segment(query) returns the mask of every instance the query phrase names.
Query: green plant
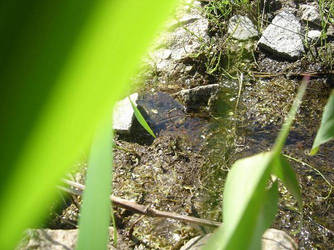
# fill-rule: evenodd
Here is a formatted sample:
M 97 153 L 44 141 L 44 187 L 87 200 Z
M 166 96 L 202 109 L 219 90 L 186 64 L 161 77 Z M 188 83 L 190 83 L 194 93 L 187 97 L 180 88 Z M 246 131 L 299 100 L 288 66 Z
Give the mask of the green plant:
M 334 137 L 334 92 L 333 90 L 329 98 L 328 102 L 325 107 L 324 110 L 322 118 L 320 127 L 318 131 L 312 147 L 311 154 L 312 155 L 316 154 L 319 149 L 320 145 L 329 141 L 333 139 Z
M 155 138 L 156 138 L 156 137 L 154 133 L 139 110 L 130 98 L 129 96 L 128 98 L 134 111 L 135 116 L 138 121 L 145 130 L 151 135 Z
M 300 210 L 302 207 L 302 202 L 299 188 L 295 173 L 281 152 L 288 134 L 294 118 L 299 107 L 306 88 L 306 82 L 304 82 L 300 88 L 294 103 L 271 152 L 261 153 L 254 156 L 242 159 L 234 163 L 228 175 L 224 189 L 223 210 L 223 219 L 224 223 L 211 238 L 204 249 L 261 249 L 261 238 L 266 228 L 270 226 L 275 216 L 277 210 L 278 194 L 277 178 L 281 180 L 288 189 L 294 196 L 298 202 Z M 273 178 L 269 177 L 276 176 Z

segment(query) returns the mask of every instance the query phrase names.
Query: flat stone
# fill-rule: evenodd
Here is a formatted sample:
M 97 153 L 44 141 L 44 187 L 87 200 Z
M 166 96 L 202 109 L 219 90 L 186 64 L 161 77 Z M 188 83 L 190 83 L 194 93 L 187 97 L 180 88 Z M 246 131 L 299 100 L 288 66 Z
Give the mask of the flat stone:
M 277 56 L 291 60 L 295 60 L 302 56 L 300 55 L 304 52 L 304 48 L 301 33 L 301 27 L 300 23 L 294 15 L 287 11 L 284 11 L 275 16 L 272 22 L 264 31 L 258 43 L 258 45 L 261 49 L 269 52 Z
M 129 134 L 135 118 L 134 111 L 128 98 L 129 97 L 127 97 L 122 100 L 116 103 L 113 114 L 113 128 L 115 132 Z M 130 97 L 133 103 L 137 106 L 138 93 L 133 93 L 135 94 L 130 95 Z
M 241 40 L 247 40 L 258 36 L 258 32 L 256 28 L 252 22 L 247 16 L 236 15 L 234 16 L 229 19 L 228 32 L 234 39 Z
M 25 234 L 25 238 L 22 242 L 17 248 L 21 250 L 36 249 L 61 250 L 74 250 L 77 242 L 78 234 L 78 229 L 68 230 L 63 230 L 57 229 L 59 230 L 45 229 L 29 229 Z M 110 238 L 113 238 L 113 228 L 109 227 L 109 232 Z M 108 249 L 115 249 L 109 242 Z
M 318 8 L 312 5 L 303 4 L 299 6 L 302 13 L 301 19 L 304 21 L 311 22 L 316 24 L 320 24 L 321 23 L 321 19 L 320 15 L 318 11 Z

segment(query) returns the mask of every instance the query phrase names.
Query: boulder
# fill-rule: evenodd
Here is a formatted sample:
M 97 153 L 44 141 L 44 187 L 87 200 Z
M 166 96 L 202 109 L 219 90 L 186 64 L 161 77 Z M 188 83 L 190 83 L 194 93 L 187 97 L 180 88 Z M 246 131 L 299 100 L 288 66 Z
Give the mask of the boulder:
M 128 97 L 127 97 L 122 100 L 116 103 L 113 114 L 113 128 L 116 132 L 125 134 L 129 134 L 133 124 L 135 118 L 134 111 Z M 137 106 L 138 93 L 133 93 L 135 94 L 130 95 L 130 97 L 135 106 Z
M 277 56 L 287 59 L 291 60 L 295 60 L 299 58 L 302 54 L 304 52 L 304 48 L 301 33 L 301 27 L 300 23 L 295 16 L 286 10 L 276 15 L 272 22 L 264 31 L 258 43 L 260 49 L 267 51 Z
M 229 19 L 228 32 L 234 39 L 241 40 L 247 40 L 258 36 L 258 32 L 256 28 L 252 22 L 247 16 L 236 15 L 232 17 Z

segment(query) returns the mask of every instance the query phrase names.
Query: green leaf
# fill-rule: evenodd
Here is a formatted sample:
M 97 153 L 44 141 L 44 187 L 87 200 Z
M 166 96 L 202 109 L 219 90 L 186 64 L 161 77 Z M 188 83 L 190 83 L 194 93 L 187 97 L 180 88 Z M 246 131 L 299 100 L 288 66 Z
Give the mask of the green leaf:
M 79 225 L 79 236 L 77 246 L 77 250 L 103 249 L 107 249 L 107 245 L 109 238 L 109 227 L 111 207 L 110 206 L 110 199 L 112 180 L 112 131 L 110 122 L 108 122 L 98 131 L 93 143 L 89 159 L 86 180 L 86 188 L 83 195 L 83 200 L 80 212 Z
M 224 223 L 223 227 L 218 230 L 209 241 L 204 249 L 253 249 L 249 247 L 258 241 L 265 229 L 262 225 L 268 225 L 267 219 L 272 217 L 275 211 L 266 211 L 269 213 L 261 216 L 266 198 L 266 193 L 265 188 L 271 172 L 274 153 L 268 152 L 239 160 L 233 164 L 232 168 L 227 178 L 224 190 L 223 203 L 223 219 Z M 262 222 L 259 221 L 261 218 Z
M 290 129 L 306 89 L 308 78 L 305 78 L 298 92 L 290 111 L 276 140 L 273 151 L 238 160 L 232 167 L 228 175 L 224 189 L 223 204 L 223 213 L 224 225 L 220 227 L 209 241 L 205 249 L 260 249 L 261 237 L 267 227 L 268 228 L 274 219 L 277 209 L 278 194 L 276 181 L 268 192 L 265 189 L 272 171 L 283 181 L 295 196 L 301 207 L 301 201 L 299 189 L 297 181 L 292 169 L 287 162 L 281 155 L 281 151 L 284 145 Z
M 139 110 L 130 98 L 129 96 L 128 98 L 134 111 L 135 116 L 138 121 L 145 130 L 151 135 L 155 138 L 156 138 L 156 137 L 154 133 Z
M 42 220 L 56 193 L 56 185 L 60 179 L 70 168 L 82 152 L 86 151 L 98 124 L 108 116 L 114 104 L 128 87 L 127 83 L 136 70 L 136 66 L 162 22 L 166 19 L 176 1 L 170 0 L 159 1 L 149 0 L 116 0 L 112 1 L 100 0 L 93 1 L 87 0 L 33 1 L 15 0 L 0 3 L 0 46 L 0 79 L 1 85 L 0 98 L 1 106 L 0 139 L 1 143 L 0 154 L 1 163 L 0 174 L 0 249 L 13 249 L 25 228 L 35 226 Z
M 298 91 L 288 115 L 285 120 L 281 130 L 278 136 L 275 141 L 275 144 L 273 150 L 275 154 L 280 154 L 282 150 L 289 133 L 291 127 L 301 103 L 306 90 L 307 84 L 309 81 L 309 77 L 304 77 L 303 81 Z
M 324 109 L 320 127 L 318 131 L 312 147 L 312 149 L 310 153 L 311 155 L 315 155 L 316 154 L 318 150 L 320 145 L 325 143 L 333 139 L 334 137 L 334 90 L 333 90 L 327 103 Z
M 300 211 L 302 208 L 302 202 L 301 193 L 298 182 L 295 172 L 286 159 L 282 154 L 280 157 L 275 158 L 275 160 L 272 171 L 272 174 L 279 178 L 287 188 L 290 193 L 294 196 L 298 203 Z
M 272 185 L 270 189 L 265 192 L 264 200 L 262 205 L 254 232 L 254 237 L 253 235 L 252 241 L 249 247 L 249 249 L 261 249 L 261 240 L 262 236 L 266 229 L 270 227 L 275 218 L 277 212 L 278 206 L 278 200 L 279 196 L 278 189 L 278 184 L 276 180 Z

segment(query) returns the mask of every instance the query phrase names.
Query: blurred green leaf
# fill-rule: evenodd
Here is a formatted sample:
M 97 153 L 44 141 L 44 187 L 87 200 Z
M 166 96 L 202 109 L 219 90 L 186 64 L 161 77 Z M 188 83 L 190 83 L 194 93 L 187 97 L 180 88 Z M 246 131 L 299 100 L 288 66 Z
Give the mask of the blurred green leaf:
M 134 111 L 135 116 L 138 121 L 145 130 L 151 135 L 155 138 L 156 138 L 156 137 L 154 133 L 139 110 L 130 98 L 129 96 L 128 98 Z
M 104 126 L 99 129 L 93 143 L 89 159 L 86 180 L 86 187 L 84 192 L 82 205 L 80 210 L 79 227 L 79 236 L 77 246 L 78 250 L 88 249 L 107 249 L 107 245 L 109 238 L 109 227 L 111 207 L 110 206 L 110 199 L 112 180 L 112 135 L 111 122 L 107 122 Z
M 270 189 L 265 191 L 265 194 L 262 205 L 259 215 L 257 219 L 257 223 L 254 232 L 254 236 L 252 237 L 252 241 L 248 249 L 261 249 L 261 240 L 262 236 L 266 229 L 270 227 L 275 218 L 277 212 L 278 204 L 279 193 L 278 192 L 278 185 L 277 181 L 275 181 L 270 188 Z
M 328 101 L 324 109 L 320 127 L 318 131 L 312 147 L 311 153 L 309 154 L 314 155 L 316 154 L 318 150 L 320 145 L 325 143 L 333 139 L 334 137 L 334 92 L 333 90 Z
M 34 1 L 13 0 L 0 3 L 0 57 L 1 106 L 0 138 L 1 144 L 0 157 L 2 161 L 0 172 L 1 181 L 0 196 L 0 249 L 12 249 L 21 236 L 24 229 L 34 225 L 46 215 L 46 209 L 55 197 L 55 185 L 83 151 L 87 149 L 98 123 L 109 115 L 115 102 L 127 88 L 127 82 L 135 71 L 138 62 L 162 21 L 166 19 L 175 1 L 167 0 L 158 2 L 151 0 L 118 0 L 112 1 L 102 0 L 90 1 L 86 0 Z

